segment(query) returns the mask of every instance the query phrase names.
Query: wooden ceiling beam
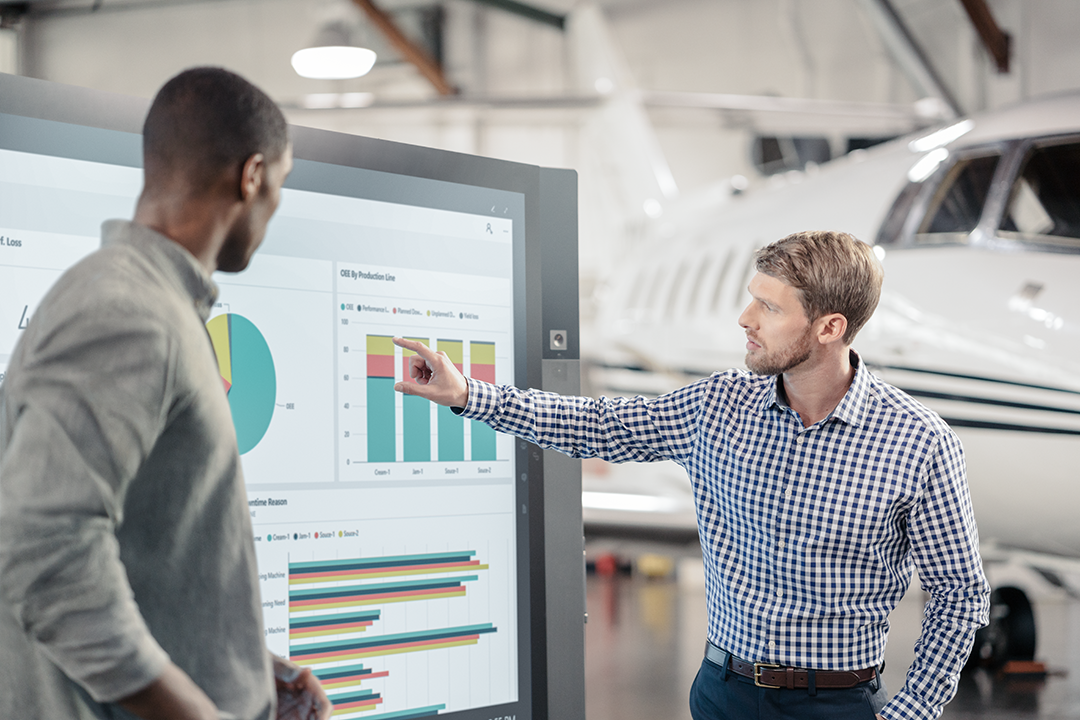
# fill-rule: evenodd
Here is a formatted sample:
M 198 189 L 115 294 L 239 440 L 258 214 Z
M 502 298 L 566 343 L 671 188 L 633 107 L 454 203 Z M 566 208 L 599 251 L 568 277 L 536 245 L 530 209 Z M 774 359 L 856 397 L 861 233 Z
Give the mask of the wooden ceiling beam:
M 984 0 L 960 0 L 971 20 L 984 45 L 991 56 L 999 73 L 1008 73 L 1010 64 L 1011 37 L 1001 29 L 995 20 L 991 11 Z
M 389 15 L 374 4 L 373 0 L 352 0 L 367 16 L 370 20 L 404 58 L 416 67 L 427 80 L 433 85 L 440 95 L 449 96 L 457 94 L 458 90 L 448 82 L 440 65 L 421 47 L 407 38 Z

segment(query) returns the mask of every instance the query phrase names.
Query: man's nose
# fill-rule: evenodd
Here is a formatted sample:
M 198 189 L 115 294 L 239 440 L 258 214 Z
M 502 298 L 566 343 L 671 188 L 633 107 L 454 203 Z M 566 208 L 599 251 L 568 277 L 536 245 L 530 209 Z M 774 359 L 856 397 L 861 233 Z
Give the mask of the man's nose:
M 748 306 L 744 310 L 739 317 L 738 322 L 740 326 L 744 329 L 749 329 L 751 320 L 750 315 L 750 307 Z

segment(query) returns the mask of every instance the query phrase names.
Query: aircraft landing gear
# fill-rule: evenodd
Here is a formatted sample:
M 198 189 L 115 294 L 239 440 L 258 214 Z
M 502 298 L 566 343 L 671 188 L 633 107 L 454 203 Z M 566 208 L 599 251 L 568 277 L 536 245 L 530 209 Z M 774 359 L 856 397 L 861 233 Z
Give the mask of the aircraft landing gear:
M 1036 631 L 1032 605 L 1023 591 L 1015 587 L 1002 587 L 994 590 L 991 595 L 990 624 L 977 632 L 971 654 L 965 668 L 969 670 L 979 667 L 998 668 L 1011 660 L 1032 661 L 1035 655 Z

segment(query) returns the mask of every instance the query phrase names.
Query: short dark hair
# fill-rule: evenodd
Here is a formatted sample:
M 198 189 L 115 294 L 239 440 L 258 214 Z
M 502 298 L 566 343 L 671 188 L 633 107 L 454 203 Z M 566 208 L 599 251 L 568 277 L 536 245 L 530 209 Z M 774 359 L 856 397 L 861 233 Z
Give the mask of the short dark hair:
M 811 322 L 827 314 L 838 313 L 845 317 L 848 324 L 843 340 L 849 344 L 872 315 L 878 304 L 883 278 L 883 271 L 871 247 L 848 233 L 829 231 L 811 231 L 792 234 L 760 249 L 755 256 L 755 270 L 776 278 L 797 289 L 806 314 Z
M 241 166 L 253 154 L 262 153 L 267 162 L 274 162 L 282 156 L 288 144 L 287 124 L 281 111 L 263 91 L 235 73 L 216 67 L 198 67 L 183 71 L 168 81 L 157 93 L 144 123 L 143 148 L 148 185 L 157 173 L 173 174 L 179 171 L 197 185 L 206 186 L 224 170 Z

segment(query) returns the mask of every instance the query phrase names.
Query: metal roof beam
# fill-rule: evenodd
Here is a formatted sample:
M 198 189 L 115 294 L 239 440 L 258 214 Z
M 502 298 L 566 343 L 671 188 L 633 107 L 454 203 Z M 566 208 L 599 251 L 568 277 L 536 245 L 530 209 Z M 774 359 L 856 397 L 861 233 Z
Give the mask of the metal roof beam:
M 496 8 L 544 24 L 554 27 L 560 30 L 565 30 L 566 16 L 556 14 L 516 0 L 471 0 L 476 3 Z
M 926 54 L 904 22 L 890 0 L 861 0 L 881 34 L 883 40 L 901 67 L 919 91 L 942 100 L 956 116 L 964 114 L 963 109 L 957 99 L 948 89 Z

